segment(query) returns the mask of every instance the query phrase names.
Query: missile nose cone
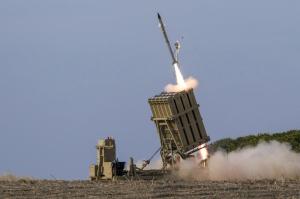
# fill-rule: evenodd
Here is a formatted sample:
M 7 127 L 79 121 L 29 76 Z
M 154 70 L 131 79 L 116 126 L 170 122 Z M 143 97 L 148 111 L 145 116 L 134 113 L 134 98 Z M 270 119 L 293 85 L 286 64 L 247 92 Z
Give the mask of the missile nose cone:
M 162 20 L 161 19 L 161 17 L 159 13 L 157 13 L 158 19 Z

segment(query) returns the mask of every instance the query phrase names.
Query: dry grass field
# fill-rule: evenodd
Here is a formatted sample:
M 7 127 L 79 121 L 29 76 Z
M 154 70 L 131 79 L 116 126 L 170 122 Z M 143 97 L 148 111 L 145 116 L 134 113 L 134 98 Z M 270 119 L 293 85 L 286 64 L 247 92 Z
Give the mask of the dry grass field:
M 46 180 L 19 179 L 15 180 L 0 180 L 0 198 L 21 198 L 19 199 L 32 198 L 187 198 L 272 198 L 300 198 L 300 180 L 268 180 L 246 181 L 188 181 L 172 179 L 144 180 L 126 180 L 93 182 L 89 181 L 74 181 Z

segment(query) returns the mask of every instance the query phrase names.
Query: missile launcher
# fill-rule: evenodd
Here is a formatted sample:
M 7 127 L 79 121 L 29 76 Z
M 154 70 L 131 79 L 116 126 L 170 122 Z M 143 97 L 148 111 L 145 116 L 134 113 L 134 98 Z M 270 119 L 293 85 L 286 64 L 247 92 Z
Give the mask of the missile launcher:
M 175 92 L 164 92 L 149 99 L 148 100 L 151 108 L 152 114 L 151 120 L 154 122 L 160 139 L 161 147 L 160 153 L 163 161 L 164 167 L 172 163 L 172 162 L 177 154 L 183 159 L 187 158 L 191 154 L 199 150 L 201 145 L 208 142 L 211 139 L 207 135 L 199 109 L 199 106 L 196 101 L 193 90 L 191 89 L 187 91 Z

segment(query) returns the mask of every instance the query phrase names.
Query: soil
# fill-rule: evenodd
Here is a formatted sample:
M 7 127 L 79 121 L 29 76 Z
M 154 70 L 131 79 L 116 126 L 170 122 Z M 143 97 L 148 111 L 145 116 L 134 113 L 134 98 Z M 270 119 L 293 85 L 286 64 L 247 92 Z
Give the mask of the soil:
M 190 181 L 174 179 L 164 179 L 140 180 L 142 179 L 132 180 L 128 179 L 124 180 L 106 181 L 73 181 L 51 180 L 30 180 L 0 181 L 0 198 L 20 198 L 18 199 L 33 198 L 187 198 L 272 198 L 300 198 L 300 180 L 289 180 L 285 179 L 279 180 L 267 180 L 245 181 Z

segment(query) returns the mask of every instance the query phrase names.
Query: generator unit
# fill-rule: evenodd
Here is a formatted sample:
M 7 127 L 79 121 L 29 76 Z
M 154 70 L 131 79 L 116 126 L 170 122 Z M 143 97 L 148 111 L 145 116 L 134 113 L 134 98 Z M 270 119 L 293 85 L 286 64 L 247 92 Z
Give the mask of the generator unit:
M 90 165 L 90 173 L 89 175 L 91 180 L 107 179 L 111 179 L 115 176 L 119 176 L 123 175 L 125 164 L 125 162 L 119 162 L 116 157 L 116 148 L 115 141 L 113 138 L 109 137 L 108 138 L 99 140 L 97 145 L 96 146 L 97 153 L 96 157 L 97 161 L 95 166 L 94 164 Z
M 164 168 L 168 164 L 172 164 L 175 157 L 179 156 L 185 160 L 191 154 L 201 149 L 200 145 L 207 143 L 210 139 L 206 132 L 199 110 L 199 106 L 194 95 L 193 88 L 187 91 L 175 92 L 164 92 L 149 99 L 148 100 L 151 108 L 152 114 L 151 120 L 155 123 L 160 140 L 161 146 L 160 152 Z

